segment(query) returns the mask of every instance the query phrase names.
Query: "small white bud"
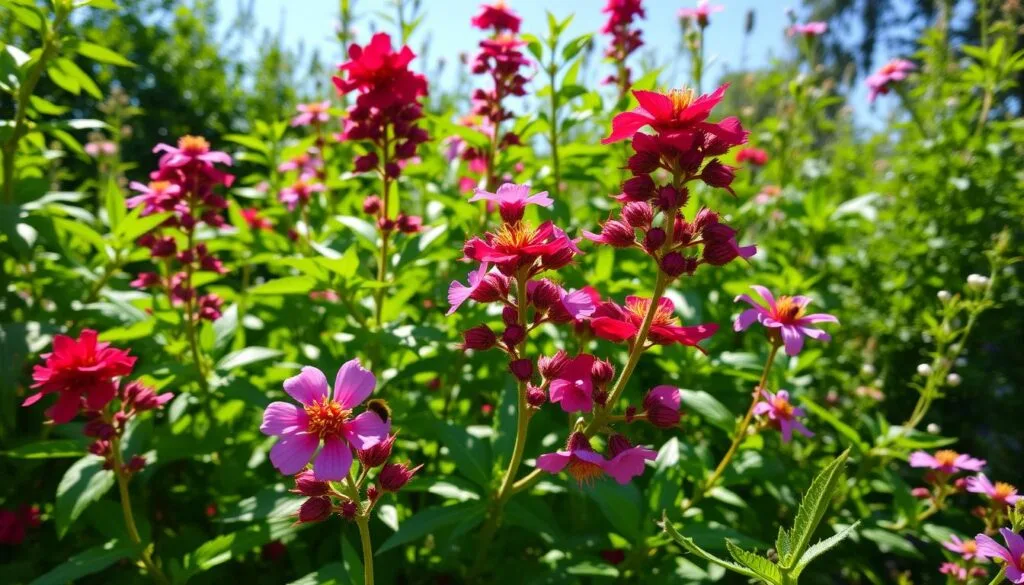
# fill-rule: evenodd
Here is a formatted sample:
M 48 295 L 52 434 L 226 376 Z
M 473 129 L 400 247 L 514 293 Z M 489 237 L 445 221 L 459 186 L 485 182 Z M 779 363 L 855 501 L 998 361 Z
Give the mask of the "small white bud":
M 977 291 L 981 291 L 988 287 L 990 280 L 988 277 L 977 274 L 972 274 L 967 277 L 967 284 L 970 289 Z
M 923 363 L 917 366 L 917 373 L 922 376 L 930 376 L 933 372 L 932 368 L 929 364 Z
M 931 434 L 939 434 L 941 431 L 941 427 L 937 424 L 931 423 L 926 426 L 927 432 Z
M 947 303 L 951 300 L 952 296 L 950 292 L 946 290 L 940 290 L 937 294 L 939 301 L 943 303 Z
M 874 365 L 870 363 L 864 363 L 861 368 L 861 372 L 864 376 L 869 377 L 873 377 L 876 373 L 876 369 Z
M 955 373 L 951 373 L 947 375 L 946 380 L 947 385 L 954 387 L 959 386 L 962 380 L 959 374 Z

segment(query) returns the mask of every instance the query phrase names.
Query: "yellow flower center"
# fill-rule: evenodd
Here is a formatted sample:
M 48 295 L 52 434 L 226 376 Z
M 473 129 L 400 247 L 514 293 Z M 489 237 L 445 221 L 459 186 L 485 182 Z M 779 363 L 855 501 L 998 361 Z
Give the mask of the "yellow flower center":
M 567 472 L 580 484 L 590 484 L 604 473 L 603 469 L 598 464 L 572 457 L 567 466 Z
M 959 453 L 951 450 L 942 450 L 935 453 L 935 458 L 940 466 L 953 466 L 956 460 L 959 456 Z
M 319 102 L 314 103 L 306 104 L 307 113 L 314 114 L 319 114 L 327 112 L 329 110 L 329 106 Z
M 645 318 L 651 303 L 650 299 L 645 299 L 641 298 L 628 300 L 625 307 L 626 311 L 641 322 Z M 652 321 L 652 326 L 664 326 L 673 324 L 675 320 L 673 313 L 665 306 L 659 304 L 655 311 Z
M 962 542 L 962 552 L 965 554 L 973 554 L 977 552 L 977 543 L 973 540 L 967 540 Z
M 179 149 L 191 155 L 206 154 L 210 149 L 210 145 L 204 137 L 187 135 L 180 138 L 178 142 Z
M 529 245 L 534 235 L 534 231 L 522 221 L 511 224 L 503 224 L 494 236 L 494 244 L 499 247 L 507 249 L 519 249 Z
M 151 181 L 149 185 L 150 190 L 159 193 L 164 193 L 171 187 L 171 183 L 167 181 Z
M 777 396 L 772 401 L 773 410 L 774 409 L 778 415 L 784 418 L 788 418 L 792 417 L 794 408 L 792 404 L 787 400 Z
M 994 486 L 994 491 L 993 498 L 999 500 L 1005 500 L 1015 494 L 1016 490 L 1013 485 L 1003 482 L 996 482 Z
M 326 396 L 319 402 L 315 402 L 304 407 L 308 418 L 308 432 L 324 439 L 341 435 L 344 424 L 351 414 L 351 410 L 346 410 L 338 403 Z
M 694 90 L 690 88 L 685 88 L 683 89 L 676 89 L 670 90 L 668 96 L 671 99 L 673 115 L 677 116 L 694 102 L 695 94 Z
M 802 317 L 805 313 L 805 308 L 800 304 L 794 301 L 794 299 L 788 296 L 780 296 L 776 303 L 775 316 L 777 320 L 783 323 L 790 323 Z

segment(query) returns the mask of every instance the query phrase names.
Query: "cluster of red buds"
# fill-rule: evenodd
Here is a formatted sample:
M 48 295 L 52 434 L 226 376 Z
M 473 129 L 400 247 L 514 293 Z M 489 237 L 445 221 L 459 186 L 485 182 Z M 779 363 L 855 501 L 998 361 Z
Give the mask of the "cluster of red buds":
M 219 260 L 209 252 L 205 244 L 195 242 L 195 232 L 200 223 L 216 228 L 226 225 L 221 211 L 227 208 L 227 201 L 217 190 L 232 185 L 234 177 L 217 168 L 217 164 L 231 165 L 232 160 L 226 153 L 213 150 L 203 137 L 183 136 L 176 147 L 160 143 L 153 151 L 163 153 L 148 185 L 134 182 L 130 186 L 141 193 L 127 200 L 129 208 L 142 207 L 141 216 L 170 211 L 171 216 L 158 227 L 140 237 L 137 243 L 150 249 L 151 258 L 164 269 L 160 272 L 143 272 L 130 284 L 137 288 L 159 288 L 164 290 L 174 305 L 185 305 L 190 320 L 214 320 L 220 317 L 223 300 L 213 293 L 197 297 L 192 278 L 198 270 L 223 274 L 228 271 Z
M 174 397 L 170 392 L 160 393 L 138 381 L 133 381 L 119 388 L 117 398 L 120 406 L 115 411 L 109 407 L 112 402 L 102 409 L 84 411 L 86 422 L 83 428 L 83 435 L 94 439 L 88 449 L 90 453 L 104 458 L 104 469 L 115 469 L 115 454 L 112 448 L 123 436 L 131 420 L 139 414 L 147 411 L 161 408 Z M 143 456 L 136 454 L 123 463 L 123 472 L 130 475 L 143 469 L 146 461 Z
M 343 75 L 333 77 L 333 81 L 340 95 L 357 92 L 355 103 L 348 110 L 340 139 L 367 142 L 371 147 L 369 151 L 357 157 L 354 162 L 354 170 L 361 173 L 374 171 L 380 175 L 384 185 L 383 193 L 367 206 L 376 217 L 379 229 L 386 234 L 397 228 L 407 231 L 417 231 L 421 221 L 410 216 L 403 220 L 400 211 L 394 215 L 388 209 L 389 184 L 400 176 L 403 163 L 416 156 L 418 146 L 429 139 L 428 133 L 417 125 L 423 114 L 419 99 L 427 95 L 427 82 L 424 76 L 409 69 L 409 64 L 415 55 L 408 46 L 404 46 L 397 52 L 393 51 L 390 36 L 384 33 L 376 33 L 366 46 L 350 45 L 349 60 L 338 68 Z
M 300 506 L 297 516 L 297 523 L 321 522 L 335 513 L 348 520 L 353 520 L 358 515 L 367 518 L 383 493 L 395 493 L 402 489 L 423 466 L 410 467 L 408 463 L 393 463 L 389 461 L 396 436 L 391 434 L 387 439 L 368 449 L 356 451 L 363 478 L 372 470 L 379 468 L 375 482 L 369 482 L 364 491 L 365 499 L 358 493 L 361 486 L 344 485 L 337 489 L 331 482 L 317 480 L 312 470 L 306 469 L 295 476 L 295 487 L 290 491 L 307 499 Z M 364 507 L 359 504 L 363 501 L 367 502 Z
M 601 11 L 609 15 L 607 21 L 601 30 L 603 34 L 611 35 L 611 41 L 605 52 L 607 58 L 618 65 L 618 70 L 604 79 L 603 83 L 617 85 L 622 95 L 631 87 L 631 70 L 624 64 L 628 57 L 643 45 L 641 30 L 633 27 L 634 19 L 646 17 L 640 0 L 609 0 Z
M 756 252 L 755 246 L 738 246 L 736 239 L 737 231 L 722 221 L 717 213 L 707 208 L 700 209 L 690 221 L 681 213 L 690 196 L 689 184 L 696 181 L 734 193 L 731 188 L 736 170 L 717 159 L 736 146 L 746 142 L 747 135 L 736 118 L 727 118 L 716 123 L 706 122 L 712 109 L 723 98 L 726 85 L 711 94 L 697 97 L 691 90 L 674 90 L 666 94 L 647 91 L 634 91 L 641 107 L 614 117 L 611 135 L 602 142 L 607 143 L 630 139 L 633 152 L 626 165 L 633 176 L 622 184 L 622 193 L 615 198 L 623 205 L 619 218 L 605 221 L 599 234 L 584 233 L 591 240 L 615 247 L 641 249 L 656 260 L 664 274 L 671 278 L 692 274 L 702 264 L 722 266 L 737 258 L 748 258 Z M 648 125 L 656 132 L 650 134 L 638 131 Z M 701 245 L 700 252 L 690 253 Z M 660 222 L 655 219 L 660 211 Z

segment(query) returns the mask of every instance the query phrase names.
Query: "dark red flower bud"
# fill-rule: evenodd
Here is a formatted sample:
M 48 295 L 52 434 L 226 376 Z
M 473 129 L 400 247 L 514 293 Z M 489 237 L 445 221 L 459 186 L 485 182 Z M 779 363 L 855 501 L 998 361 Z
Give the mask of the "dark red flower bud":
M 388 218 L 382 218 L 384 217 L 378 219 L 378 227 L 382 232 L 387 233 L 393 231 L 395 227 L 395 220 Z
M 623 184 L 623 195 L 627 201 L 646 201 L 655 196 L 655 185 L 652 178 L 647 175 L 639 175 L 626 180 Z
M 623 222 L 616 220 L 608 220 L 603 224 L 600 236 L 602 242 L 615 247 L 631 247 L 635 242 L 635 234 L 633 228 Z
M 630 405 L 626 408 L 624 417 L 627 424 L 632 423 L 635 418 L 637 410 L 635 406 Z
M 109 440 L 99 439 L 89 445 L 88 450 L 91 453 L 98 456 L 105 457 L 110 453 L 110 444 Z
M 309 497 L 314 497 L 325 496 L 331 493 L 332 490 L 327 482 L 316 480 L 312 470 L 305 470 L 295 475 L 295 488 L 289 491 Z
M 610 456 L 614 457 L 627 450 L 633 447 L 632 445 L 624 435 L 618 434 L 613 434 L 608 441 L 608 451 Z
M 643 407 L 646 413 L 648 422 L 659 428 L 672 428 L 679 424 L 681 417 L 679 409 L 674 407 L 672 403 L 660 399 L 653 389 L 645 395 L 643 402 Z
M 367 497 L 371 502 L 375 502 L 379 498 L 381 494 L 380 489 L 375 485 L 370 485 L 366 490 Z
M 145 467 L 146 461 L 145 457 L 138 455 L 133 455 L 129 461 L 125 465 L 126 470 L 130 473 L 136 473 L 140 471 Z
M 622 219 L 630 226 L 637 229 L 645 229 L 650 227 L 654 215 L 652 207 L 646 202 L 640 202 L 634 201 L 632 202 L 627 202 L 623 207 L 621 215 Z
M 518 380 L 523 381 L 528 381 L 531 379 L 533 372 L 533 364 L 531 360 L 523 358 L 521 359 L 513 360 L 509 365 L 509 369 Z
M 422 464 L 410 469 L 406 463 L 387 463 L 381 470 L 379 477 L 380 484 L 382 489 L 387 492 L 396 492 L 406 485 L 410 480 L 422 467 Z
M 698 259 L 686 256 L 678 252 L 671 252 L 664 257 L 661 262 L 661 269 L 668 275 L 674 278 L 684 274 L 692 275 L 698 266 Z
M 97 418 L 87 422 L 84 426 L 83 432 L 84 436 L 107 440 L 114 436 L 116 433 L 114 426 L 101 418 Z
M 931 497 L 931 493 L 929 489 L 924 487 L 916 487 L 911 490 L 912 496 L 918 499 L 927 499 Z
M 688 173 L 693 173 L 697 171 L 703 162 L 704 156 L 702 152 L 698 149 L 694 148 L 680 154 L 677 160 L 678 165 L 680 169 Z
M 389 435 L 386 439 L 367 449 L 357 451 L 357 456 L 360 463 L 364 469 L 368 469 L 378 467 L 386 463 L 391 454 L 393 444 L 396 439 L 396 435 Z
M 397 163 L 393 162 L 389 162 L 385 167 L 385 171 L 388 178 L 395 178 L 399 176 L 401 171 L 400 167 Z
M 593 399 L 596 404 L 602 407 L 606 406 L 609 395 L 607 391 L 602 389 L 594 389 L 592 395 Z
M 176 253 L 176 243 L 173 237 L 165 237 L 163 238 L 157 238 L 150 247 L 151 255 L 156 258 L 170 257 Z
M 538 368 L 542 377 L 548 380 L 556 379 L 563 371 L 570 361 L 567 354 L 564 350 L 559 350 L 551 357 L 543 356 L 538 359 Z
M 137 411 L 145 411 L 160 408 L 173 398 L 173 394 L 168 392 L 157 395 L 155 390 L 137 381 L 133 381 L 126 386 L 123 392 L 125 404 L 127 408 L 133 408 Z
M 619 549 L 602 549 L 599 553 L 602 559 L 612 565 L 618 565 L 625 561 L 626 557 L 626 551 Z
M 380 211 L 382 204 L 381 198 L 376 195 L 370 195 L 363 200 L 363 211 L 368 214 L 375 215 Z
M 615 374 L 615 367 L 607 360 L 596 360 L 592 363 L 591 370 L 591 379 L 593 384 L 599 388 L 603 388 L 611 381 Z
M 666 235 L 664 230 L 660 228 L 651 228 L 645 236 L 643 245 L 645 250 L 652 254 L 661 248 L 666 239 Z
M 493 331 L 486 325 L 482 324 L 465 331 L 463 334 L 463 340 L 462 349 L 487 350 L 496 346 L 497 342 L 497 338 Z
M 727 264 L 740 256 L 740 251 L 734 242 L 707 242 L 703 249 L 703 261 L 714 266 L 723 266 Z
M 570 264 L 575 256 L 575 252 L 570 247 L 566 246 L 551 254 L 541 256 L 541 263 L 544 270 L 549 270 L 556 271 Z
M 680 191 L 669 185 L 667 185 L 659 189 L 656 201 L 658 206 L 662 209 L 668 210 L 677 209 L 685 205 L 688 199 L 688 191 L 685 187 Z
M 319 522 L 328 519 L 332 512 L 332 506 L 329 497 L 310 497 L 301 505 L 298 514 L 298 523 L 306 523 Z
M 347 520 L 352 520 L 356 517 L 358 510 L 357 504 L 351 500 L 344 500 L 339 507 L 339 512 L 341 516 Z
M 720 219 L 719 214 L 706 207 L 704 207 L 699 210 L 694 219 L 692 224 L 694 233 L 699 233 L 709 226 L 720 223 Z
M 526 338 L 526 330 L 522 325 L 516 324 L 507 325 L 502 335 L 502 341 L 510 348 L 516 346 Z
M 488 273 L 483 278 L 475 290 L 471 293 L 470 298 L 475 301 L 481 303 L 487 303 L 494 302 L 507 298 L 509 291 L 509 278 L 499 273 Z
M 374 152 L 370 152 L 370 153 L 357 157 L 354 162 L 354 167 L 355 171 L 361 173 L 370 171 L 376 169 L 379 161 L 377 154 Z
M 513 325 L 518 323 L 518 311 L 515 307 L 507 306 L 503 308 L 502 314 L 502 318 L 503 322 L 507 325 Z
M 688 244 L 693 240 L 694 229 L 693 225 L 686 221 L 682 215 L 677 215 L 674 221 L 673 228 L 674 234 L 674 243 L 684 245 Z
M 499 212 L 504 222 L 508 224 L 513 224 L 519 222 L 523 218 L 525 211 L 525 203 L 514 201 L 502 202 L 499 206 Z
M 547 394 L 544 389 L 531 385 L 527 388 L 526 399 L 528 405 L 534 408 L 540 408 L 547 400 Z
M 637 152 L 630 157 L 627 162 L 627 167 L 633 175 L 645 175 L 653 172 L 659 168 L 660 164 L 660 156 L 654 152 Z
M 531 293 L 531 299 L 535 307 L 541 311 L 546 311 L 557 303 L 560 303 L 561 296 L 559 287 L 547 279 L 543 279 L 536 282 L 536 285 Z
M 717 159 L 713 159 L 704 168 L 701 174 L 701 178 L 707 185 L 725 189 L 735 196 L 735 191 L 730 187 L 735 177 L 735 171 L 733 167 L 723 164 Z

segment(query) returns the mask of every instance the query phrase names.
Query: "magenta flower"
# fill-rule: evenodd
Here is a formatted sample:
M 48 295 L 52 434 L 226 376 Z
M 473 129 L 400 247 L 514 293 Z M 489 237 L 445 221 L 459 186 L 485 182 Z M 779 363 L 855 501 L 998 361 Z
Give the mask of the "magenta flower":
M 734 330 L 739 331 L 745 330 L 756 321 L 761 323 L 764 327 L 778 331 L 785 346 L 786 353 L 791 356 L 798 355 L 803 346 L 804 336 L 827 342 L 831 338 L 825 331 L 808 326 L 816 323 L 825 322 L 838 323 L 838 319 L 832 315 L 821 313 L 806 315 L 805 310 L 811 299 L 804 296 L 781 296 L 776 300 L 770 291 L 763 286 L 755 285 L 752 287 L 767 304 L 767 307 L 761 305 L 745 294 L 736 297 L 735 302 L 743 301 L 754 307 L 743 311 L 734 324 Z
M 642 475 L 646 467 L 645 462 L 654 460 L 658 457 L 656 452 L 648 448 L 640 446 L 632 446 L 624 436 L 616 434 L 610 437 L 608 447 L 612 458 L 604 464 L 605 472 L 620 484 L 628 484 L 633 477 Z
M 320 481 L 339 481 L 347 477 L 353 458 L 352 449 L 363 450 L 368 449 L 386 440 L 390 429 L 390 423 L 381 419 L 376 413 L 367 411 L 353 417 L 353 409 L 367 399 L 373 391 L 376 381 L 372 373 L 361 367 L 358 358 L 345 363 L 338 371 L 332 398 L 325 375 L 315 367 L 304 367 L 300 374 L 284 381 L 284 390 L 299 402 L 299 406 L 280 401 L 271 403 L 265 411 L 260 431 L 267 435 L 280 437 L 270 452 L 270 458 L 275 468 L 287 475 L 294 475 L 303 470 L 323 442 L 322 446 L 313 463 L 314 477 Z
M 1000 558 L 1006 561 L 1005 570 L 1005 577 L 1012 583 L 1019 585 L 1024 583 L 1024 538 L 1007 528 L 1002 528 L 1000 531 L 1008 547 L 1003 547 L 990 537 L 984 534 L 977 534 L 976 539 L 978 546 L 978 556 L 993 559 Z
M 911 467 L 920 468 L 928 468 L 950 475 L 962 471 L 980 471 L 986 463 L 984 460 L 973 458 L 966 454 L 961 454 L 951 450 L 941 450 L 932 455 L 923 451 L 913 452 L 909 457 L 909 463 Z
M 469 201 L 473 202 L 483 200 L 497 204 L 503 219 L 507 222 L 512 223 L 521 219 L 527 205 L 534 204 L 544 207 L 551 207 L 554 202 L 548 195 L 546 191 L 530 195 L 530 186 L 505 183 L 499 187 L 495 193 L 491 193 L 479 188 L 475 189 L 474 194 Z
M 788 391 L 782 390 L 774 394 L 767 390 L 761 388 L 761 395 L 763 399 L 754 406 L 754 414 L 760 416 L 767 416 L 770 424 L 781 431 L 783 441 L 788 443 L 791 439 L 794 430 L 807 437 L 813 437 L 814 433 L 805 427 L 797 418 L 805 416 L 804 410 L 794 406 L 790 403 Z
M 943 542 L 942 545 L 946 549 L 961 555 L 964 560 L 969 561 L 973 559 L 978 553 L 978 546 L 975 540 L 970 539 L 962 540 L 955 535 L 951 535 L 949 542 Z
M 302 177 L 291 185 L 282 189 L 279 194 L 279 200 L 288 206 L 289 211 L 293 211 L 299 204 L 305 205 L 310 199 L 313 193 L 325 191 L 325 186 L 321 183 L 308 181 Z
M 869 89 L 869 102 L 872 103 L 876 100 L 877 96 L 887 94 L 891 88 L 891 84 L 905 80 L 910 73 L 915 69 L 915 65 L 910 61 L 903 59 L 893 59 L 882 67 L 876 72 L 864 80 Z
M 982 494 L 988 497 L 993 504 L 1000 504 L 1004 506 L 1014 506 L 1021 497 L 1017 494 L 1017 490 L 1013 485 L 1003 482 L 996 482 L 994 485 L 984 474 L 980 474 L 976 477 L 968 477 L 966 481 L 966 488 L 969 492 Z
M 130 188 L 141 193 L 127 199 L 126 204 L 129 209 L 143 205 L 142 216 L 173 209 L 178 201 L 181 190 L 180 186 L 167 181 L 152 181 L 147 184 L 134 181 L 129 184 Z
M 549 398 L 552 403 L 559 403 L 563 411 L 568 412 L 590 411 L 593 407 L 593 383 L 591 377 L 591 370 L 595 357 L 588 354 L 582 354 L 568 361 L 559 373 L 556 379 L 551 382 Z
M 315 175 L 316 171 L 322 166 L 323 162 L 319 157 L 318 152 L 314 148 L 308 152 L 302 153 L 282 163 L 278 167 L 278 171 L 285 172 L 294 170 L 299 171 L 302 176 Z
M 708 0 L 699 0 L 696 8 L 684 8 L 679 10 L 678 15 L 680 19 L 689 19 L 694 21 L 702 28 L 708 27 L 710 14 L 724 10 L 724 7 L 719 5 L 710 5 Z
M 451 306 L 445 316 L 451 316 L 467 299 L 472 299 L 478 302 L 493 302 L 504 298 L 508 292 L 507 277 L 498 273 L 488 276 L 489 264 L 484 261 L 475 272 L 471 272 L 468 277 L 468 286 L 453 280 L 449 286 L 448 299 Z
M 291 126 L 295 127 L 313 124 L 324 124 L 330 120 L 329 110 L 331 105 L 330 101 L 325 100 L 321 102 L 316 102 L 305 104 L 299 104 L 296 109 L 301 113 L 291 120 Z
M 560 286 L 549 281 L 538 281 L 532 280 L 527 283 L 529 297 L 538 310 L 546 311 L 546 315 L 549 320 L 558 323 L 566 323 L 578 321 L 589 317 L 594 313 L 596 306 L 590 291 L 583 289 L 570 292 Z
M 539 456 L 536 462 L 538 468 L 553 474 L 559 473 L 564 469 L 581 485 L 585 483 L 589 484 L 605 473 L 605 458 L 594 451 L 586 435 L 578 431 L 571 434 L 565 449 Z
M 968 572 L 966 568 L 954 562 L 945 562 L 940 565 L 939 570 L 940 573 L 951 577 L 958 582 L 967 582 Z
M 180 138 L 176 148 L 166 144 L 158 144 L 152 152 L 165 152 L 158 163 L 161 168 L 180 168 L 195 162 L 201 163 L 205 167 L 211 167 L 216 163 L 231 165 L 233 161 L 228 154 L 218 151 L 212 151 L 209 142 L 202 137 L 186 135 Z
M 787 35 L 791 37 L 798 34 L 808 38 L 813 38 L 824 34 L 828 29 L 828 24 L 825 22 L 815 21 L 802 24 L 794 24 L 787 29 Z

